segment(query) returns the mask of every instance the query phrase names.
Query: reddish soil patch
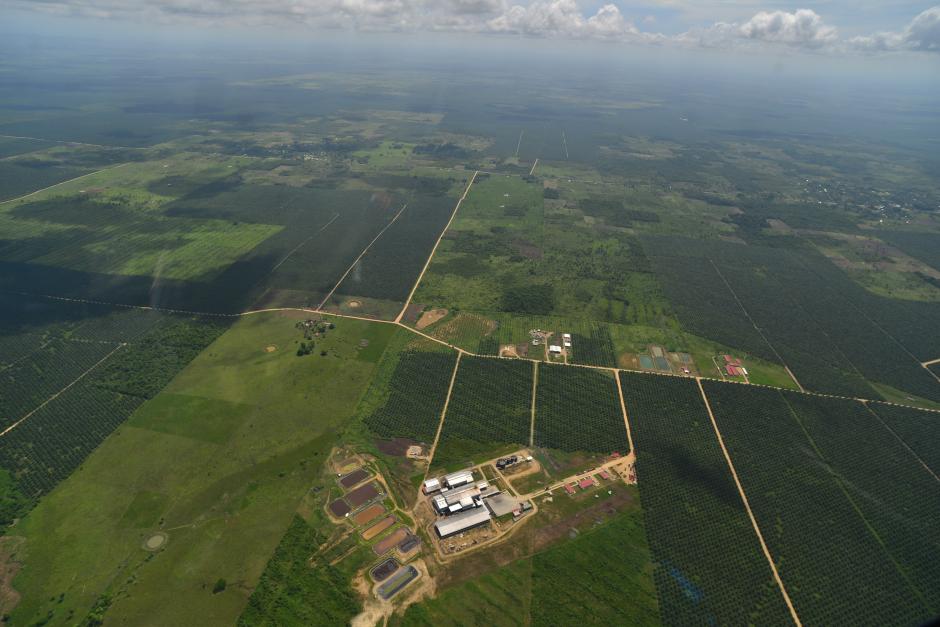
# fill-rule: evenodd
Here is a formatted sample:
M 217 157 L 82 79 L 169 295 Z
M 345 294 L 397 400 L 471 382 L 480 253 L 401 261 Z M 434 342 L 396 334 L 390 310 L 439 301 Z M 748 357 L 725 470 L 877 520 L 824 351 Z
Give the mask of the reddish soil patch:
M 367 541 L 374 538 L 393 525 L 397 522 L 395 516 L 389 516 L 380 521 L 362 532 L 363 539 Z
M 408 536 L 408 530 L 400 528 L 373 546 L 373 551 L 378 555 L 382 555 L 386 553 Z
M 413 324 L 418 321 L 426 305 L 412 303 L 407 306 L 401 320 L 407 324 Z
M 398 457 L 404 457 L 407 453 L 409 447 L 417 443 L 406 438 L 395 438 L 391 440 L 376 440 L 376 445 L 379 451 L 386 455 Z
M 329 506 L 330 511 L 338 518 L 342 518 L 346 516 L 352 509 L 347 502 L 342 499 L 335 499 Z
M 360 483 L 371 476 L 368 472 L 360 468 L 345 476 L 340 479 L 340 484 L 347 489 Z
M 346 495 L 346 500 L 354 507 L 358 507 L 379 495 L 380 491 L 375 483 L 369 483 L 350 492 Z
M 421 330 L 437 322 L 448 315 L 448 309 L 435 309 L 430 311 L 424 312 L 416 324 L 417 330 Z
M 541 259 L 543 256 L 543 252 L 541 248 L 531 243 L 524 240 L 516 240 L 514 245 L 518 253 L 525 258 L 530 259 Z
M 353 516 L 353 522 L 359 526 L 367 524 L 382 515 L 386 511 L 384 506 L 380 504 L 375 504 L 359 512 Z

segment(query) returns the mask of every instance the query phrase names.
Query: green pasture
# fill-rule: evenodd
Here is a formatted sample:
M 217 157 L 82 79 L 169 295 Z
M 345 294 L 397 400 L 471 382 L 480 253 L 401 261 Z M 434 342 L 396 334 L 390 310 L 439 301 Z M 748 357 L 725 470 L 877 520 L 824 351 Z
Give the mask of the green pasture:
M 147 403 L 88 458 L 82 467 L 43 500 L 15 530 L 26 538 L 25 563 L 13 586 L 24 596 L 12 619 L 19 624 L 48 619 L 48 625 L 79 622 L 103 594 L 113 599 L 107 617 L 116 622 L 177 624 L 236 621 L 267 562 L 289 524 L 295 508 L 313 480 L 367 385 L 377 360 L 395 327 L 343 320 L 318 343 L 328 354 L 295 355 L 300 333 L 295 329 L 296 317 L 266 313 L 242 319 L 179 374 L 162 394 Z M 143 541 L 158 530 L 169 534 L 166 547 L 154 555 L 141 548 Z M 212 586 L 220 577 L 229 582 L 226 591 L 213 595 Z M 360 340 L 369 339 L 369 349 L 361 349 Z

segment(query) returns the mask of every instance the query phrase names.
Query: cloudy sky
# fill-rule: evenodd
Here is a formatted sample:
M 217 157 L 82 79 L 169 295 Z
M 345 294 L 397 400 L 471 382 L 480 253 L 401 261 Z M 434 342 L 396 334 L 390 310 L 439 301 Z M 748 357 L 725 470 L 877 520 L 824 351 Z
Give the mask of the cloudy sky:
M 940 4 L 910 0 L 803 0 L 797 5 L 769 0 L 622 0 L 610 2 L 582 0 L 3 0 L 1 12 L 71 18 L 173 25 L 210 26 L 261 26 L 335 30 L 475 33 L 495 37 L 581 39 L 686 48 L 797 50 L 818 54 L 851 55 L 890 55 L 904 52 L 931 55 L 940 54 Z

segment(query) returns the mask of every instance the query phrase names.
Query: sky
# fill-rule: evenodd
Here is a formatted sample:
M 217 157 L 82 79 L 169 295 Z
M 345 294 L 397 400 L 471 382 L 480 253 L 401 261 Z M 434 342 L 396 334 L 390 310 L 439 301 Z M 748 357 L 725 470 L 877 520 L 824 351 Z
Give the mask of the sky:
M 653 48 L 710 49 L 750 52 L 791 52 L 835 56 L 897 56 L 922 55 L 940 58 L 940 3 L 911 0 L 800 0 L 799 4 L 766 0 L 531 0 L 3 0 L 0 16 L 73 23 L 90 22 L 129 23 L 156 28 L 189 27 L 219 29 L 257 29 L 298 33 L 322 31 L 368 33 L 396 32 L 415 33 L 460 33 L 494 38 L 583 40 L 630 44 Z

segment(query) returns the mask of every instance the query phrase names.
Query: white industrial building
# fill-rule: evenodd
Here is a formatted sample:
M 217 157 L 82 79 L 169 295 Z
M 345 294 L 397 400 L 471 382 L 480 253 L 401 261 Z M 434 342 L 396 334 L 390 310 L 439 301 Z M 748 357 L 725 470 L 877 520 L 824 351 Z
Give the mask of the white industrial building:
M 491 515 L 488 509 L 484 507 L 478 507 L 471 510 L 459 513 L 437 521 L 433 524 L 439 537 L 444 538 L 470 529 L 486 523 L 491 519 Z
M 448 488 L 453 488 L 474 482 L 472 470 L 464 470 L 453 473 L 444 476 L 443 481 L 444 485 Z
M 430 494 L 438 491 L 441 489 L 441 485 L 439 479 L 433 478 L 425 481 L 423 485 L 423 490 L 425 494 Z

